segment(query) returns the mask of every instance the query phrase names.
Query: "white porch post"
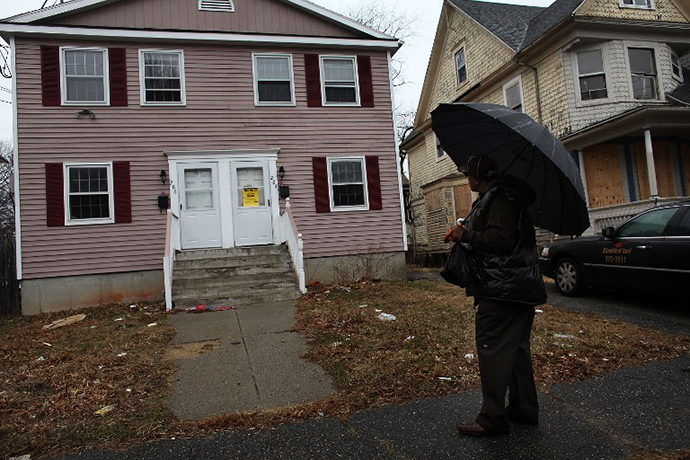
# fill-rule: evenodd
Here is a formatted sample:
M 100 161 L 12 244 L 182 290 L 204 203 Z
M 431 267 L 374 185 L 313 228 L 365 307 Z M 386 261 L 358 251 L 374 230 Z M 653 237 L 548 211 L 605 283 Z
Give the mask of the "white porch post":
M 658 198 L 659 195 L 657 182 L 655 166 L 653 154 L 653 147 L 652 143 L 651 132 L 649 129 L 645 129 L 644 133 L 647 165 L 648 171 L 650 191 L 650 198 Z
M 587 208 L 589 208 L 589 196 L 587 183 L 585 167 L 583 151 L 578 148 L 578 159 L 580 168 L 580 174 L 584 189 L 585 195 L 585 199 Z

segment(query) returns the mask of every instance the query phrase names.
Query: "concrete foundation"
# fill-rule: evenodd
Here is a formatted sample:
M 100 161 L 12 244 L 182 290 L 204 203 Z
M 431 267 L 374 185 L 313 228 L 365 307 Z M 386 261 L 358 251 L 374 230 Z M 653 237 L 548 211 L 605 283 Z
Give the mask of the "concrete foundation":
M 105 274 L 24 280 L 21 283 L 21 296 L 22 314 L 28 315 L 66 310 L 111 303 L 127 303 L 141 301 L 164 301 L 164 282 L 162 270 L 147 271 Z
M 304 259 L 306 282 L 313 282 L 317 281 L 325 284 L 338 283 L 347 283 L 359 279 L 382 279 L 387 280 L 406 279 L 405 252 L 356 254 L 354 255 Z

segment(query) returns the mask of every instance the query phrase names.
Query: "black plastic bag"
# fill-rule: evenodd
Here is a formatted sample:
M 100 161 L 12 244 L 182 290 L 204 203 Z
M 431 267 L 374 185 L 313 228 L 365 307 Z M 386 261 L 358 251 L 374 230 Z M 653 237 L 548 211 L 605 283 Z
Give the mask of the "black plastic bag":
M 451 250 L 446 262 L 444 269 L 439 274 L 448 282 L 465 288 L 469 287 L 471 288 L 480 285 L 482 279 L 478 262 L 467 247 L 461 243 L 456 243 Z

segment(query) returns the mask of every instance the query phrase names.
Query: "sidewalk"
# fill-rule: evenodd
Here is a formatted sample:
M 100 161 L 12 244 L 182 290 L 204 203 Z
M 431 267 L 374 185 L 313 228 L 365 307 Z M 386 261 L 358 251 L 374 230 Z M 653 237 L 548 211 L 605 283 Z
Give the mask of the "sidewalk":
M 473 420 L 482 398 L 479 391 L 434 399 L 427 399 L 360 412 L 345 423 L 332 417 L 286 424 L 265 432 L 248 430 L 214 434 L 203 438 L 157 441 L 134 448 L 126 452 L 94 452 L 58 457 L 62 460 L 221 459 L 472 459 L 588 460 L 645 459 L 650 457 L 649 449 L 671 453 L 676 451 L 677 456 L 668 458 L 686 459 L 690 453 L 690 357 L 624 369 L 597 379 L 553 386 L 547 394 L 540 394 L 540 427 L 513 426 L 510 436 L 483 438 L 457 437 L 454 426 L 457 421 Z
M 262 305 L 239 307 L 235 310 L 200 313 L 177 313 L 170 318 L 178 333 L 171 344 L 183 351 L 185 346 L 190 345 L 208 352 L 197 356 L 174 360 L 180 366 L 173 385 L 173 393 L 169 401 L 169 405 L 174 414 L 182 420 L 197 420 L 235 412 L 275 408 L 315 401 L 333 393 L 330 377 L 317 365 L 300 358 L 307 352 L 306 340 L 295 332 L 290 332 L 295 320 L 296 307 L 294 302 L 280 302 Z

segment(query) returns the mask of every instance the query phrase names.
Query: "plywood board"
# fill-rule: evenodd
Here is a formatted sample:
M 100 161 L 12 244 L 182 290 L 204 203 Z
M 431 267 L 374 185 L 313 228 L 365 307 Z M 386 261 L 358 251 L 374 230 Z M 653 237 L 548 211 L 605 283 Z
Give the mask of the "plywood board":
M 596 208 L 625 202 L 622 186 L 622 181 L 620 167 L 620 161 L 617 144 L 603 144 L 588 148 L 583 151 L 584 164 L 589 193 L 589 204 L 591 208 Z
M 426 195 L 428 210 L 431 211 L 437 210 L 441 208 L 440 189 L 429 191 Z
M 460 186 L 453 187 L 453 192 L 455 207 L 455 214 L 456 218 L 465 217 L 468 215 L 471 209 L 472 199 L 472 193 L 468 183 Z

